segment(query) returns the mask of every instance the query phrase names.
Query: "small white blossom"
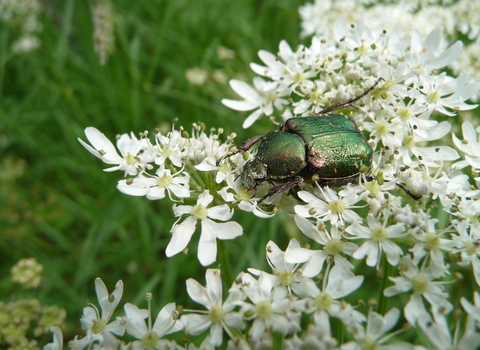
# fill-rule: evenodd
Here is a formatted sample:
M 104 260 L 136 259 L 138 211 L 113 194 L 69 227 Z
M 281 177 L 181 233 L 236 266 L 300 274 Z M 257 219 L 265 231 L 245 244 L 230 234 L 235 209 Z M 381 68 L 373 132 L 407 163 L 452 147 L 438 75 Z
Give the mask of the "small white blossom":
M 430 317 L 424 316 L 419 319 L 419 325 L 434 347 L 439 350 L 448 350 L 453 349 L 464 350 L 475 349 L 480 346 L 480 333 L 476 332 L 470 327 L 465 328 L 463 336 L 460 336 L 460 331 L 459 326 L 455 327 L 455 334 L 451 333 L 452 328 L 448 323 L 444 312 L 440 312 L 434 308 L 433 313 L 433 321 Z
M 296 323 L 292 325 L 287 315 L 287 311 L 291 309 L 292 304 L 290 299 L 286 298 L 274 299 L 274 281 L 268 274 L 261 273 L 258 280 L 254 278 L 249 274 L 243 274 L 243 289 L 246 293 L 248 298 L 252 303 L 242 302 L 241 312 L 248 321 L 254 320 L 249 332 L 249 334 L 255 342 L 259 341 L 263 335 L 271 331 L 276 331 L 286 335 L 292 328 L 292 326 L 298 330 L 301 326 Z
M 356 291 L 363 283 L 363 276 L 355 276 L 351 271 L 346 269 L 342 266 L 336 265 L 324 276 L 322 290 L 318 288 L 312 280 L 308 279 L 304 281 L 304 287 L 309 298 L 306 307 L 307 312 L 314 312 L 314 321 L 316 325 L 330 330 L 330 325 L 329 316 L 335 317 L 340 319 L 346 324 L 356 324 L 364 321 L 364 316 L 360 313 L 356 311 L 348 304 L 339 300 Z
M 362 199 L 352 190 L 345 189 L 339 192 L 338 194 L 330 188 L 327 187 L 323 188 L 320 187 L 320 195 L 318 197 L 306 191 L 302 191 L 298 192 L 298 196 L 304 201 L 308 203 L 307 205 L 299 205 L 295 206 L 295 211 L 297 215 L 307 218 L 312 217 L 330 221 L 333 226 L 338 222 L 343 223 L 344 221 L 350 223 L 360 220 L 360 218 L 356 212 L 351 209 L 358 207 L 353 205 Z
M 379 267 L 380 260 L 382 252 L 385 253 L 387 260 L 391 265 L 396 266 L 403 251 L 392 239 L 398 239 L 405 236 L 404 231 L 405 229 L 403 224 L 387 225 L 388 221 L 388 217 L 384 218 L 383 223 L 373 216 L 370 213 L 367 218 L 368 229 L 357 222 L 347 227 L 346 232 L 352 235 L 351 239 L 368 239 L 351 255 L 356 259 L 362 259 L 367 255 L 366 264 L 369 266 L 374 266 Z
M 233 211 L 226 204 L 212 207 L 208 207 L 214 198 L 207 190 L 199 196 L 195 206 L 185 206 L 187 205 L 174 206 L 174 212 L 175 216 L 182 216 L 186 214 L 190 215 L 181 224 L 175 223 L 171 231 L 172 238 L 166 249 L 166 255 L 169 257 L 181 252 L 188 244 L 196 228 L 198 220 L 201 224 L 201 233 L 198 250 L 198 258 L 202 265 L 207 266 L 215 261 L 217 252 L 216 239 L 232 239 L 239 236 L 243 233 L 242 227 L 236 222 L 231 221 L 222 223 L 218 223 L 212 220 L 228 221 L 233 215 Z
M 368 348 L 373 349 L 384 350 L 397 349 L 414 350 L 414 345 L 406 342 L 395 342 L 393 343 L 389 340 L 397 333 L 384 334 L 391 330 L 398 321 L 401 312 L 395 308 L 390 310 L 383 316 L 371 310 L 369 310 L 366 326 L 366 330 L 362 327 L 356 327 L 352 332 L 356 340 L 342 345 L 339 349 L 346 350 L 350 350 Z
M 209 337 L 209 344 L 214 347 L 222 346 L 223 342 L 223 329 L 229 334 L 230 338 L 235 338 L 229 329 L 232 328 L 238 331 L 245 327 L 241 314 L 234 310 L 237 306 L 245 297 L 244 293 L 238 289 L 232 288 L 229 292 L 228 298 L 223 303 L 222 286 L 222 281 L 220 275 L 220 270 L 214 269 L 207 269 L 206 276 L 206 287 L 201 286 L 197 281 L 191 278 L 186 281 L 187 287 L 187 291 L 191 299 L 205 306 L 208 311 L 203 314 L 199 313 L 190 313 L 182 316 L 181 321 L 184 324 L 186 333 L 194 335 L 200 334 L 210 328 Z
M 324 246 L 322 250 L 311 250 L 306 248 L 294 247 L 285 253 L 285 260 L 290 263 L 305 263 L 302 269 L 302 274 L 307 277 L 314 277 L 319 274 L 322 270 L 325 262 L 329 257 L 333 257 L 334 264 L 349 270 L 353 269 L 353 265 L 341 254 L 352 255 L 358 248 L 357 244 L 342 241 L 342 233 L 337 226 L 332 226 L 330 233 L 323 229 L 321 230 L 306 219 L 299 216 L 295 216 L 295 222 L 299 228 L 304 234 L 318 243 Z
M 121 135 L 117 141 L 117 146 L 121 154 L 121 157 L 117 152 L 115 147 L 107 137 L 97 129 L 92 127 L 85 128 L 85 134 L 92 146 L 89 145 L 79 138 L 78 140 L 88 151 L 107 164 L 116 164 L 117 166 L 105 169 L 103 171 L 111 172 L 119 170 L 123 170 L 127 175 L 137 175 L 138 171 L 138 167 L 144 168 L 145 163 L 141 157 L 141 153 L 146 141 L 143 139 L 139 140 L 132 132 L 130 136 L 126 134 Z
M 388 278 L 396 284 L 393 286 L 387 287 L 384 291 L 384 295 L 388 297 L 401 293 L 412 291 L 409 302 L 405 306 L 404 311 L 405 317 L 410 324 L 414 325 L 419 318 L 428 314 L 423 303 L 422 296 L 434 307 L 444 307 L 445 310 L 451 310 L 452 306 L 446 299 L 448 294 L 444 292 L 444 288 L 441 282 L 436 282 L 432 281 L 435 276 L 432 273 L 430 268 L 424 268 L 420 269 L 409 256 L 403 256 L 400 272 L 402 276 Z
M 98 300 L 101 310 L 101 315 L 96 307 L 90 306 L 85 307 L 83 315 L 80 320 L 82 327 L 88 333 L 82 338 L 75 337 L 70 343 L 70 347 L 74 349 L 83 349 L 87 346 L 91 346 L 95 341 L 101 344 L 105 343 L 118 346 L 118 341 L 111 333 L 122 336 L 125 330 L 125 323 L 120 319 L 108 323 L 123 294 L 123 282 L 119 279 L 112 294 L 109 294 L 104 282 L 99 277 L 95 281 L 95 287 Z
M 126 315 L 127 324 L 126 326 L 127 332 L 138 340 L 134 341 L 132 344 L 132 349 L 136 350 L 159 349 L 165 349 L 169 342 L 169 341 L 161 338 L 165 335 L 176 332 L 180 330 L 182 326 L 179 322 L 175 320 L 174 316 L 176 312 L 176 307 L 175 303 L 169 303 L 162 308 L 158 314 L 153 326 L 151 324 L 151 316 L 149 310 L 139 309 L 137 306 L 127 302 L 124 307 Z M 145 320 L 145 319 L 148 319 L 148 325 Z
M 246 100 L 240 101 L 225 99 L 221 100 L 223 104 L 230 108 L 241 111 L 246 111 L 256 109 L 253 113 L 249 115 L 243 124 L 244 129 L 250 126 L 259 118 L 264 114 L 268 116 L 272 115 L 274 105 L 277 109 L 281 109 L 284 104 L 287 104 L 287 100 L 280 98 L 289 94 L 289 89 L 283 88 L 278 91 L 279 84 L 276 82 L 268 82 L 257 76 L 254 80 L 255 89 L 251 88 L 248 84 L 237 80 L 231 80 L 230 84 L 233 90 Z
M 159 200 L 165 198 L 166 193 L 172 201 L 172 194 L 178 198 L 186 198 L 190 196 L 190 191 L 189 186 L 190 176 L 184 172 L 178 172 L 173 175 L 169 169 L 165 169 L 164 165 L 160 165 L 156 172 L 156 176 L 139 175 L 141 176 L 135 178 L 130 182 L 127 180 L 119 180 L 117 187 L 122 193 L 134 196 L 145 196 L 151 200 Z M 185 176 L 178 176 L 182 174 Z

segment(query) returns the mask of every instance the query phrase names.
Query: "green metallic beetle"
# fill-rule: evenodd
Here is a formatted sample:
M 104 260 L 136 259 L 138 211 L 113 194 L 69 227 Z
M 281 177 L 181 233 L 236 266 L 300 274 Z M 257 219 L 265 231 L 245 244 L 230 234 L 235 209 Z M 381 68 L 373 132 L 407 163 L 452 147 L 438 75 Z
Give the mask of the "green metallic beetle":
M 254 159 L 250 160 L 245 164 L 240 177 L 241 184 L 249 190 L 255 190 L 262 183 L 266 181 L 272 183 L 273 187 L 260 199 L 259 203 L 270 196 L 290 189 L 303 182 L 317 182 L 320 186 L 337 187 L 358 181 L 361 170 L 367 171 L 371 168 L 373 150 L 351 117 L 339 114 L 329 114 L 329 112 L 348 106 L 369 93 L 383 79 L 379 78 L 371 87 L 355 98 L 335 104 L 314 115 L 306 117 L 290 118 L 276 130 L 263 135 L 256 136 L 244 142 L 236 151 L 225 156 L 228 157 L 240 152 L 248 151 L 251 147 L 258 144 L 257 152 Z

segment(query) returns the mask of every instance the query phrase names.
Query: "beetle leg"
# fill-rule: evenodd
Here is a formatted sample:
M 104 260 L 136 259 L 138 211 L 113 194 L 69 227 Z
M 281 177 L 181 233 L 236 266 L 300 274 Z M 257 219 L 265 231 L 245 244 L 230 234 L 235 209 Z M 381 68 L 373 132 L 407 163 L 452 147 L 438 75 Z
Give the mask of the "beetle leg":
M 366 90 L 361 94 L 351 99 L 341 102 L 339 102 L 328 107 L 319 112 L 318 114 L 325 114 L 335 110 L 349 106 L 366 95 L 371 91 L 378 85 L 380 81 L 385 80 L 381 77 L 376 80 L 376 81 L 371 87 Z
M 359 178 L 357 177 L 350 177 L 352 178 L 340 179 L 341 180 L 325 181 L 326 182 L 317 181 L 318 185 L 322 187 L 339 187 L 350 184 L 358 184 L 359 182 Z
M 247 151 L 264 137 L 263 135 L 257 135 L 247 140 L 242 142 L 242 146 L 238 147 L 236 151 L 227 154 L 222 157 L 216 161 L 216 166 L 218 167 L 221 161 L 226 158 L 230 157 L 240 152 L 244 152 Z
M 400 183 L 396 183 L 396 186 L 400 188 L 406 193 L 413 199 L 418 201 L 419 200 L 423 197 L 415 195 L 407 189 L 401 184 Z
M 259 204 L 267 198 L 275 194 L 283 192 L 292 188 L 296 186 L 302 182 L 303 178 L 300 176 L 295 176 L 291 181 L 280 185 L 277 185 L 270 189 L 267 194 L 262 197 L 258 202 Z

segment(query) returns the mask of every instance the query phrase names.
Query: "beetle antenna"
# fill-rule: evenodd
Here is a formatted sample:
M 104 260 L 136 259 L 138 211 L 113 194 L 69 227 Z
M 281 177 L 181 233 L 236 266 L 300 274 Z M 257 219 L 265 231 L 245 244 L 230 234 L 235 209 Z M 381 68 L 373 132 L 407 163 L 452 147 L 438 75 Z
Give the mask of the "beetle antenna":
M 357 101 L 368 94 L 369 93 L 381 82 L 379 81 L 383 81 L 385 80 L 381 77 L 376 80 L 376 81 L 371 87 L 366 90 L 361 94 L 351 99 L 345 101 L 339 102 L 328 107 L 319 112 L 318 114 L 325 114 L 335 110 L 349 106 L 353 103 Z

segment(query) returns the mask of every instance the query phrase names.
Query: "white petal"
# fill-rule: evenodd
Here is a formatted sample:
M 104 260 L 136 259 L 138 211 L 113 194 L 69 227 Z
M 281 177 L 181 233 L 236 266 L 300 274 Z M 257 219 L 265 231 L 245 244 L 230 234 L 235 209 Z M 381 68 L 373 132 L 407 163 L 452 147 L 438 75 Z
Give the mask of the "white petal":
M 462 50 L 463 46 L 462 42 L 458 41 L 456 43 L 451 46 L 436 58 L 431 63 L 432 68 L 436 69 L 444 67 L 448 65 L 454 61 L 460 54 Z
M 141 310 L 135 305 L 129 303 L 125 303 L 124 308 L 127 319 L 127 332 L 138 339 L 141 339 L 147 331 L 145 320 L 148 316 L 148 310 Z
M 243 229 L 241 225 L 236 222 L 232 221 L 221 223 L 211 222 L 215 225 L 210 229 L 214 229 L 216 236 L 218 239 L 227 240 L 233 239 L 243 234 Z
M 187 291 L 191 299 L 198 303 L 203 305 L 209 309 L 213 306 L 214 306 L 209 300 L 208 295 L 206 291 L 206 288 L 204 287 L 198 282 L 192 278 L 190 278 L 186 281 L 186 285 Z
M 248 116 L 246 120 L 244 122 L 242 126 L 245 129 L 249 127 L 258 119 L 259 119 L 263 112 L 261 109 L 259 109 Z
M 203 219 L 202 222 L 201 234 L 199 242 L 197 255 L 200 262 L 203 266 L 207 266 L 215 262 L 217 253 L 216 236 L 215 232 L 219 228 L 214 225 L 221 225 L 216 223 L 209 219 Z
M 212 202 L 214 198 L 213 196 L 209 194 L 209 190 L 205 190 L 202 194 L 200 194 L 197 200 L 197 204 L 206 207 Z
M 252 102 L 248 101 L 242 101 L 226 99 L 222 99 L 221 102 L 226 106 L 232 109 L 239 111 L 248 111 L 256 108 L 259 107 L 259 103 Z
M 240 96 L 246 100 L 254 101 L 259 98 L 258 92 L 256 90 L 246 83 L 242 81 L 234 79 L 231 79 L 229 83 L 232 89 Z
M 167 247 L 165 252 L 167 257 L 170 257 L 182 251 L 188 244 L 195 230 L 197 221 L 194 217 L 190 216 L 185 221 L 180 224 L 176 225 L 172 228 L 172 237 Z
M 130 184 L 127 184 L 127 180 L 120 180 L 117 185 L 117 189 L 121 192 L 128 195 L 133 196 L 146 196 L 149 192 L 150 187 L 146 187 L 146 186 L 142 187 L 134 185 L 134 182 Z
M 206 276 L 206 288 L 208 293 L 210 297 L 210 301 L 215 305 L 220 305 L 222 302 L 222 282 L 220 272 L 220 270 L 216 269 L 207 269 Z
M 209 208 L 208 209 L 208 214 L 207 214 L 209 218 L 222 221 L 226 221 L 230 219 L 233 215 L 233 209 L 229 209 L 231 208 L 227 205 L 225 204 L 222 205 Z
M 171 334 L 173 326 L 175 322 L 173 318 L 173 314 L 175 311 L 176 307 L 175 303 L 169 303 L 162 308 L 157 316 L 157 317 L 153 326 L 152 331 L 159 335 L 161 337 L 166 334 Z

